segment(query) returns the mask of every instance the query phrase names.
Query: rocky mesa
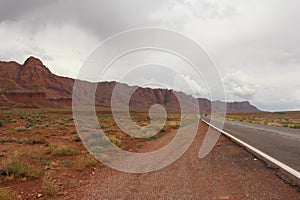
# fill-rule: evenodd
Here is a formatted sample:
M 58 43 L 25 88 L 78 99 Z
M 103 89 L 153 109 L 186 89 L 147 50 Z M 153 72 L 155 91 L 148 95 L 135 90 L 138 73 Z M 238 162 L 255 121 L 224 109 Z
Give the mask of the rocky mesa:
M 22 64 L 13 61 L 7 62 L 0 62 L 0 107 L 70 107 L 72 104 L 72 97 L 73 87 L 75 80 L 71 78 L 58 76 L 54 74 L 38 59 L 34 57 L 30 57 Z M 213 101 L 203 98 L 195 98 L 184 93 L 166 89 L 161 89 L 143 88 L 136 86 L 129 86 L 123 83 L 111 82 L 90 83 L 85 81 L 81 81 L 83 85 L 96 87 L 95 102 L 96 106 L 111 107 L 111 98 L 112 92 L 116 85 L 121 88 L 119 97 L 116 101 L 114 105 L 121 108 L 125 105 L 122 93 L 124 94 L 132 93 L 129 105 L 131 110 L 142 111 L 148 110 L 153 104 L 160 104 L 165 107 L 167 111 L 178 112 L 180 108 L 177 96 L 181 98 L 185 108 L 189 108 L 196 104 L 199 105 L 201 112 L 211 112 L 211 107 L 213 103 L 216 108 L 225 102 L 217 101 Z M 247 101 L 243 102 L 234 102 L 226 103 L 228 112 L 256 112 L 261 111 Z M 82 86 L 80 93 L 85 97 L 86 89 Z

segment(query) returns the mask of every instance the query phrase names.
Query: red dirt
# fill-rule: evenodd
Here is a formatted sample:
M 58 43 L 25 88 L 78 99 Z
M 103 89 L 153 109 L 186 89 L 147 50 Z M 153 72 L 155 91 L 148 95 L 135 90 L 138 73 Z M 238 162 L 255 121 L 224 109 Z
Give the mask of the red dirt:
M 58 199 L 300 199 L 300 194 L 296 188 L 288 185 L 284 181 L 277 177 L 276 172 L 267 168 L 262 161 L 256 160 L 254 156 L 239 146 L 223 136 L 219 140 L 217 144 L 210 154 L 205 159 L 199 159 L 197 155 L 204 137 L 207 127 L 205 124 L 201 123 L 199 131 L 192 145 L 184 155 L 174 163 L 167 167 L 158 171 L 144 174 L 131 174 L 117 171 L 106 167 L 98 168 L 84 180 L 79 180 L 80 186 L 73 190 L 68 190 L 68 195 L 62 196 Z M 157 149 L 157 145 L 160 147 L 172 137 L 172 134 L 158 139 L 162 141 L 152 141 L 147 143 L 143 150 L 147 150 Z
M 75 135 L 71 133 L 74 128 L 70 112 L 60 112 L 42 113 L 38 112 L 42 122 L 29 122 L 25 117 L 25 112 L 16 114 L 12 111 L 2 111 L 0 118 L 7 121 L 7 116 L 17 121 L 13 123 L 5 122 L 0 129 L 1 137 L 29 138 L 44 136 L 48 142 L 73 146 L 80 151 L 73 155 L 65 156 L 55 156 L 46 154 L 46 144 L 35 144 L 1 143 L 0 148 L 0 162 L 17 150 L 25 160 L 44 172 L 54 172 L 53 177 L 55 183 L 59 186 L 58 194 L 53 199 L 229 199 L 300 199 L 300 194 L 295 187 L 290 186 L 276 176 L 276 172 L 267 168 L 262 161 L 254 160 L 254 156 L 236 144 L 224 137 L 220 138 L 218 143 L 209 155 L 203 159 L 198 159 L 198 153 L 207 128 L 205 124 L 201 123 L 198 133 L 192 145 L 182 157 L 169 166 L 158 171 L 144 174 L 129 174 L 114 170 L 100 163 L 92 167 L 87 167 L 78 172 L 73 166 L 62 166 L 63 161 L 73 160 L 78 156 L 88 154 L 80 142 L 76 142 L 72 139 Z M 35 179 L 29 178 L 9 178 L 0 184 L 1 188 L 6 188 L 15 192 L 22 199 L 35 199 L 38 194 L 42 194 L 41 199 L 51 199 L 43 194 L 42 187 L 43 174 Z M 144 142 L 141 151 L 152 151 L 160 148 L 170 141 L 174 135 L 174 130 L 155 140 Z M 48 158 L 52 162 L 41 166 L 37 165 L 41 158 Z M 36 125 L 24 131 L 17 132 L 16 128 L 32 124 Z

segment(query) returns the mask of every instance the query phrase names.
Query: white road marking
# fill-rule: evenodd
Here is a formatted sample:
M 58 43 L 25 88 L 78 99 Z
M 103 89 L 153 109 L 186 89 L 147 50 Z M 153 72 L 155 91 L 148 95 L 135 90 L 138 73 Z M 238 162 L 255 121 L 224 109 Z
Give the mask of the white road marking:
M 201 119 L 202 121 L 216 130 L 220 132 L 228 137 L 229 137 L 237 142 L 242 145 L 246 147 L 250 150 L 256 153 L 264 158 L 269 161 L 276 165 L 287 172 L 291 174 L 297 178 L 300 179 L 300 172 L 290 167 L 274 158 L 268 155 L 252 146 L 235 137 L 228 133 L 223 130 L 220 129 L 202 119 Z

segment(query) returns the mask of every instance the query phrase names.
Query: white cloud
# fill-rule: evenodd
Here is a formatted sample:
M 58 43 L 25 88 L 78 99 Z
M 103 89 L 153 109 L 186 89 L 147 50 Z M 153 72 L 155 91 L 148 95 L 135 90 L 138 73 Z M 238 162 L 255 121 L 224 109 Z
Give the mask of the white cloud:
M 287 1 L 277 0 L 255 0 L 251 1 L 243 0 L 230 0 L 226 1 L 212 0 L 169 0 L 160 2 L 149 0 L 118 1 L 114 0 L 108 1 L 89 0 L 85 1 L 41 1 L 25 0 L 21 2 L 16 0 L 6 1 L 1 1 L 0 14 L 0 60 L 16 60 L 21 63 L 30 55 L 38 56 L 55 73 L 61 75 L 75 77 L 84 59 L 97 43 L 110 35 L 126 29 L 144 26 L 156 26 L 173 29 L 186 34 L 194 40 L 203 45 L 219 68 L 224 80 L 228 99 L 233 100 L 250 100 L 258 107 L 269 110 L 292 109 L 300 108 L 299 101 L 300 47 L 300 27 L 298 23 L 300 16 L 300 1 L 294 0 Z M 182 89 L 191 94 L 203 96 L 204 85 L 199 84 L 197 78 L 191 76 L 182 76 L 176 85 L 170 79 L 169 84 Z M 181 85 L 180 81 L 189 83 Z
M 191 79 L 189 75 L 177 74 L 175 75 L 173 82 L 173 88 L 179 91 L 182 91 L 186 93 L 195 97 L 207 97 L 209 96 L 208 92 L 206 88 L 200 85 L 201 84 L 195 81 L 196 80 Z
M 255 86 L 253 78 L 241 71 L 238 71 L 233 73 L 229 73 L 223 80 L 223 82 L 226 94 L 228 100 L 232 101 L 233 100 L 252 100 L 255 94 L 256 90 L 256 86 Z
M 19 22 L 9 23 L 4 22 L 0 23 L 0 38 L 5 38 L 5 40 L 1 41 L 0 51 L 3 52 L 0 56 L 0 60 L 14 60 L 22 64 L 28 57 L 32 55 L 40 58 L 47 67 L 54 73 L 60 75 L 72 77 L 76 77 L 77 73 L 81 66 L 84 60 L 88 55 L 92 48 L 94 48 L 100 41 L 88 32 L 87 32 L 72 24 L 66 25 L 61 27 L 54 24 L 48 24 L 36 33 L 32 34 L 31 31 L 25 28 L 20 32 L 20 28 L 29 24 L 20 20 Z
M 177 26 L 182 22 L 189 20 L 195 17 L 197 18 L 206 19 L 222 18 L 234 15 L 236 14 L 234 6 L 230 5 L 228 2 L 213 0 L 201 0 L 203 1 L 195 0 L 176 0 L 174 1 L 167 1 L 159 8 L 150 14 L 150 18 L 157 21 L 161 23 Z

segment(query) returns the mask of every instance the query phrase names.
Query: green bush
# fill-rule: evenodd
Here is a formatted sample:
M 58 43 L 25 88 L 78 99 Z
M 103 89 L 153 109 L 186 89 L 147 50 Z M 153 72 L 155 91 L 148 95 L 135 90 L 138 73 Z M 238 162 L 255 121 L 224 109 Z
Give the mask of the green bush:
M 4 121 L 0 120 L 0 127 L 3 126 L 3 122 Z

